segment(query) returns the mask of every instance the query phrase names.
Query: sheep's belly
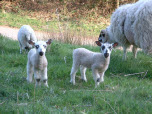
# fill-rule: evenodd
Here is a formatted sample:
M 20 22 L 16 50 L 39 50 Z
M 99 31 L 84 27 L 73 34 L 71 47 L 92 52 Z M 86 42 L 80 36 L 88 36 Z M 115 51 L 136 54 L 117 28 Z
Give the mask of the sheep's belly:
M 39 70 L 44 70 L 47 66 L 47 64 L 38 64 L 34 67 Z

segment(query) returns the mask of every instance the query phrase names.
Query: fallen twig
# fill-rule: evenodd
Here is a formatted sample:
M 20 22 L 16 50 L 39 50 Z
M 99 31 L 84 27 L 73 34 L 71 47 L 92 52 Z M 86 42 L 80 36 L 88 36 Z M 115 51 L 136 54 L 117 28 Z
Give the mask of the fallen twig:
M 139 73 L 127 74 L 123 76 L 129 76 L 141 74 L 145 73 L 147 72 L 141 72 Z
M 145 74 L 142 78 L 142 79 L 145 78 L 146 74 L 147 76 L 148 71 L 148 69 L 145 73 Z
M 102 92 L 100 91 L 109 92 L 114 92 L 111 90 L 68 90 L 71 91 L 78 91 L 76 92 L 83 91 L 91 91 Z
M 19 106 L 28 105 L 28 103 L 19 103 L 21 104 L 16 104 Z
M 78 107 L 92 107 L 91 103 L 90 105 L 79 105 L 71 106 L 75 108 Z
M 1 105 L 6 102 L 4 100 L 1 104 L 0 102 L 0 106 Z

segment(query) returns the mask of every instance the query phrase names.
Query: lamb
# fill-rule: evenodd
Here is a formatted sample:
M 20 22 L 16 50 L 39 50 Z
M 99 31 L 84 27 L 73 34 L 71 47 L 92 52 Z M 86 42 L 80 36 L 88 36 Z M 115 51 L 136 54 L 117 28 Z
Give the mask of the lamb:
M 46 87 L 48 87 L 48 81 L 47 83 L 48 78 L 47 73 L 47 66 L 48 64 L 45 54 L 47 46 L 51 44 L 52 40 L 50 38 L 48 41 L 44 42 L 45 41 L 40 41 L 36 42 L 36 43 L 31 40 L 29 40 L 29 44 L 33 45 L 34 46 L 36 47 L 32 49 L 28 52 L 27 72 L 27 81 L 31 83 L 32 81 L 33 73 L 34 75 L 34 77 L 36 81 L 36 86 L 41 85 L 41 81 L 43 82 Z
M 108 44 L 110 43 L 105 43 L 103 44 L 98 41 L 96 41 L 96 44 L 99 46 L 101 46 L 101 53 L 98 53 L 90 51 L 84 48 L 79 48 L 74 50 L 73 53 L 73 65 L 71 71 L 71 78 L 70 82 L 74 85 L 75 85 L 75 76 L 77 71 L 80 65 L 81 77 L 81 79 L 85 81 L 86 83 L 87 81 L 85 73 L 87 68 L 91 68 L 92 70 L 93 76 L 95 83 L 95 87 L 97 87 L 100 83 L 104 81 L 104 74 L 106 70 L 107 70 L 110 63 L 110 55 L 113 47 L 115 47 L 119 44 L 118 43 Z
M 151 48 L 151 44 L 152 40 L 150 36 L 152 35 L 151 31 L 152 27 L 150 23 L 151 19 L 152 9 L 150 5 L 152 5 L 152 0 L 141 0 L 133 4 L 130 4 L 124 5 L 117 9 L 113 14 L 111 20 L 111 25 L 106 28 L 108 29 L 100 31 L 100 35 L 98 40 L 103 42 L 109 42 L 109 43 L 113 42 L 117 42 L 123 46 L 124 53 L 123 60 L 126 60 L 126 49 L 132 45 L 133 45 L 133 49 L 132 51 L 134 55 L 135 59 L 137 55 L 137 47 L 142 48 L 147 54 L 147 52 L 151 53 L 152 49 Z
M 32 46 L 32 45 L 29 44 L 28 41 L 31 40 L 34 42 L 38 41 L 37 40 L 36 36 L 35 35 L 34 30 L 28 25 L 23 25 L 19 30 L 18 35 L 18 39 L 20 48 L 20 52 L 21 54 L 23 49 L 28 50 L 33 47 Z

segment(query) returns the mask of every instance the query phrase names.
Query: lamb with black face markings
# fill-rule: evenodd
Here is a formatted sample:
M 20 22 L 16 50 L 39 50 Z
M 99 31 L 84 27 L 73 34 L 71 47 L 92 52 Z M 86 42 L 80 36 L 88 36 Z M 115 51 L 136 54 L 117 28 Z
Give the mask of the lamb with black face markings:
M 34 73 L 34 77 L 36 81 L 36 86 L 41 85 L 41 82 L 43 82 L 43 83 L 47 88 L 48 86 L 48 81 L 47 83 L 48 78 L 47 73 L 47 66 L 48 64 L 45 54 L 47 46 L 51 44 L 52 40 L 50 38 L 49 40 L 45 42 L 43 41 L 39 41 L 35 43 L 33 41 L 29 40 L 29 44 L 33 45 L 36 48 L 31 49 L 28 54 L 27 70 L 27 81 L 31 83 L 32 81 L 33 75 Z
M 86 83 L 87 81 L 85 73 L 87 68 L 91 68 L 92 70 L 93 76 L 95 83 L 95 87 L 96 87 L 101 83 L 99 82 L 104 82 L 104 74 L 107 69 L 108 69 L 110 62 L 110 57 L 112 49 L 113 48 L 117 46 L 119 44 L 117 43 L 111 43 L 113 44 L 105 43 L 100 43 L 100 41 L 96 41 L 96 44 L 101 47 L 101 53 L 93 52 L 88 50 L 84 48 L 79 48 L 74 50 L 73 53 L 73 65 L 71 71 L 71 78 L 70 82 L 74 85 L 75 85 L 75 76 L 78 69 L 80 66 L 81 75 L 81 79 L 85 81 Z

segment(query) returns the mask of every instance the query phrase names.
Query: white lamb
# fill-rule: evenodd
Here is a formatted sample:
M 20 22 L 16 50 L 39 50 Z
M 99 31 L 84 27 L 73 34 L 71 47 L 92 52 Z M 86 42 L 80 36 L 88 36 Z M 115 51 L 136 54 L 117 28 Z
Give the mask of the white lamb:
M 44 84 L 44 85 L 48 87 L 48 81 L 47 83 L 48 78 L 47 73 L 47 64 L 48 64 L 45 54 L 47 46 L 51 44 L 52 40 L 50 38 L 47 42 L 41 41 L 36 42 L 36 43 L 30 40 L 29 43 L 30 44 L 36 47 L 32 49 L 31 49 L 28 54 L 27 70 L 27 80 L 28 82 L 32 82 L 32 79 L 34 73 L 34 77 L 36 81 L 36 86 L 41 84 L 41 80 Z
M 101 53 L 93 52 L 88 50 L 84 48 L 79 48 L 74 50 L 73 53 L 73 65 L 71 71 L 71 78 L 70 82 L 74 84 L 72 85 L 75 85 L 75 76 L 78 69 L 80 66 L 81 75 L 81 79 L 85 81 L 86 83 L 87 81 L 85 73 L 87 68 L 91 68 L 92 69 L 93 77 L 95 82 L 95 86 L 96 88 L 99 84 L 99 83 L 104 81 L 104 74 L 105 72 L 108 68 L 110 61 L 110 55 L 113 47 L 115 47 L 119 44 L 118 43 L 108 44 L 110 43 L 105 43 L 103 44 L 98 41 L 96 41 L 96 44 L 99 46 L 101 46 Z
M 28 25 L 23 25 L 19 30 L 18 35 L 18 39 L 20 47 L 20 52 L 21 54 L 23 49 L 27 50 L 33 47 L 32 46 L 32 45 L 29 44 L 28 41 L 31 40 L 34 42 L 38 41 L 37 40 L 37 39 L 35 35 L 34 30 Z

